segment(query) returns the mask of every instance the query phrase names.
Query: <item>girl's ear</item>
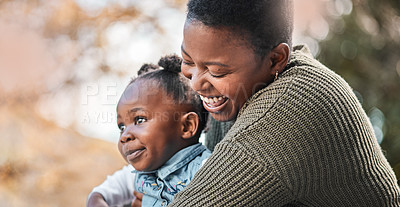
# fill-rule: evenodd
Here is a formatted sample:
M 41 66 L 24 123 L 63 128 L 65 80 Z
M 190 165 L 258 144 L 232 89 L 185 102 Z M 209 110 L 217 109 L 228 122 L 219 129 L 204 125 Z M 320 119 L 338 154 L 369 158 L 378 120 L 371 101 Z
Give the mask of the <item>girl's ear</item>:
M 276 72 L 277 72 L 280 74 L 286 66 L 290 55 L 290 50 L 288 44 L 284 43 L 280 43 L 279 45 L 273 48 L 269 54 L 270 55 L 271 67 L 271 72 L 274 77 Z
M 199 126 L 199 119 L 198 115 L 194 112 L 188 112 L 181 117 L 182 129 L 182 138 L 187 139 L 191 138 L 194 136 L 195 136 Z

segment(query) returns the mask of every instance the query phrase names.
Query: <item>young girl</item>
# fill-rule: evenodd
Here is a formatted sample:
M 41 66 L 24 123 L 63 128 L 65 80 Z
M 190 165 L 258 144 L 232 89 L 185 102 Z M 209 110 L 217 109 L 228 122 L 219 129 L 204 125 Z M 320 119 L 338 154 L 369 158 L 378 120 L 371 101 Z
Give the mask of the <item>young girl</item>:
M 144 194 L 142 200 L 143 206 L 165 206 L 172 201 L 174 195 L 187 185 L 205 160 L 209 157 L 210 153 L 198 140 L 206 122 L 207 114 L 203 107 L 200 99 L 190 87 L 187 80 L 179 74 L 180 70 L 181 59 L 176 56 L 168 56 L 160 59 L 158 66 L 149 64 L 143 65 L 139 72 L 139 76 L 131 81 L 120 98 L 117 108 L 117 121 L 121 134 L 118 144 L 118 149 L 123 157 L 134 169 L 133 171 L 126 167 L 107 178 L 105 182 L 93 190 L 88 199 L 88 206 L 95 206 L 100 204 L 113 206 L 124 204 L 133 200 L 133 185 L 137 192 Z
M 189 0 L 187 17 L 184 28 L 184 38 L 181 46 L 183 59 L 182 73 L 191 80 L 191 86 L 202 97 L 204 107 L 216 121 L 236 121 L 225 136 L 207 136 L 206 143 L 210 140 L 215 143 L 222 139 L 215 147 L 212 155 L 196 175 L 187 188 L 176 195 L 172 206 L 400 206 L 400 191 L 394 172 L 381 151 L 368 118 L 349 85 L 339 76 L 313 58 L 305 46 L 291 46 L 293 22 L 292 17 L 292 0 Z M 207 135 L 211 131 L 224 132 L 218 128 L 218 122 L 214 121 Z

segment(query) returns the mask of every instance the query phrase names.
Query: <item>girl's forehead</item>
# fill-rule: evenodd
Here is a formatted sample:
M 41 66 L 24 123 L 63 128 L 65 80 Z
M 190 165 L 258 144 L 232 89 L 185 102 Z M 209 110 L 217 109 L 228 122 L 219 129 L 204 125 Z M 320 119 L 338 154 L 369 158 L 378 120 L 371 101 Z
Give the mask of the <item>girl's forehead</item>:
M 126 88 L 121 97 L 118 104 L 129 105 L 133 105 L 137 104 L 144 105 L 158 105 L 163 104 L 170 105 L 174 103 L 173 97 L 165 91 L 164 87 L 156 80 L 148 79 L 138 79 L 132 83 Z
M 138 79 L 127 87 L 124 92 L 123 95 L 126 100 L 136 101 L 145 97 L 154 96 L 160 96 L 164 95 L 164 90 L 161 88 L 159 83 L 153 80 L 149 79 Z

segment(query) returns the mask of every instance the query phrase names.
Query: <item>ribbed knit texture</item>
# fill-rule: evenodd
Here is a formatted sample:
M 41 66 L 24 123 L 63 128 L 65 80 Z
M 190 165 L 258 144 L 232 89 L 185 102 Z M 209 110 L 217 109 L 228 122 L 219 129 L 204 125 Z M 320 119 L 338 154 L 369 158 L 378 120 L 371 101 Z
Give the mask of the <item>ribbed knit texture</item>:
M 242 108 L 234 124 L 225 137 L 216 147 L 212 155 L 196 175 L 187 188 L 180 192 L 170 206 L 400 206 L 400 190 L 393 171 L 383 155 L 375 137 L 369 120 L 348 84 L 340 77 L 314 59 L 305 47 L 295 47 L 287 68 L 276 81 L 252 96 Z
M 213 119 L 212 116 L 209 116 L 209 119 L 207 123 L 207 130 L 206 135 L 205 144 L 208 149 L 212 151 L 214 150 L 216 144 L 217 144 L 222 140 L 234 123 L 234 121 L 224 122 L 219 122 Z

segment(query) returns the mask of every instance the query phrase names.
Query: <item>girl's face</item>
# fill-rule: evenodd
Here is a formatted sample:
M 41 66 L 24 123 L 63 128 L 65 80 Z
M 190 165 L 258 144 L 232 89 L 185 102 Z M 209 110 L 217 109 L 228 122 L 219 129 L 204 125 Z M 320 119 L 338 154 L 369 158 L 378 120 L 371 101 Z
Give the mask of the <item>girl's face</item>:
M 232 34 L 226 29 L 217 29 L 209 27 L 197 22 L 186 22 L 184 29 L 184 39 L 181 48 L 183 60 L 182 67 L 182 73 L 191 80 L 191 85 L 194 90 L 201 95 L 205 109 L 210 112 L 214 119 L 221 121 L 227 121 L 235 119 L 240 109 L 249 98 L 256 92 L 268 84 L 273 80 L 274 74 L 271 70 L 271 63 L 268 58 L 263 58 L 255 54 L 253 50 L 245 40 L 239 36 Z
M 121 133 L 118 145 L 119 150 L 124 159 L 134 167 L 137 171 L 152 171 L 157 169 L 161 166 L 178 151 L 182 148 L 181 129 L 180 121 L 182 112 L 179 105 L 175 105 L 171 97 L 158 87 L 151 84 L 142 83 L 145 82 L 140 80 L 129 85 L 122 95 L 117 107 L 117 120 Z

